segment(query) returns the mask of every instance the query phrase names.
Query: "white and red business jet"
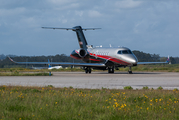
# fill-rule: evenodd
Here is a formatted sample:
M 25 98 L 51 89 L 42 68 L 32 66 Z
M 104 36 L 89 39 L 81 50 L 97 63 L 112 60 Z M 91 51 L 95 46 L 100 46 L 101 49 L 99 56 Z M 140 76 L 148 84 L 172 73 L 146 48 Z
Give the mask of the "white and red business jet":
M 132 74 L 132 72 L 131 67 L 136 66 L 139 64 L 165 64 L 169 63 L 169 56 L 166 62 L 138 62 L 137 58 L 136 57 L 129 48 L 123 47 L 117 47 L 115 48 L 111 47 L 107 48 L 99 47 L 93 47 L 92 45 L 88 45 L 85 37 L 83 33 L 83 30 L 91 30 L 100 29 L 98 28 L 83 28 L 80 26 L 75 26 L 77 27 L 69 28 L 59 28 L 47 27 L 43 27 L 41 28 L 48 29 L 55 29 L 70 30 L 75 31 L 77 36 L 80 48 L 81 49 L 73 50 L 70 56 L 75 59 L 80 59 L 84 61 L 86 63 L 76 63 L 56 62 L 18 62 L 14 61 L 10 58 L 11 61 L 15 63 L 22 64 L 42 64 L 61 65 L 67 65 L 78 66 L 82 66 L 86 73 L 91 73 L 91 68 L 96 69 L 104 70 L 108 70 L 108 73 L 114 73 L 114 69 L 120 67 L 129 67 L 129 69 L 128 73 L 131 74 Z

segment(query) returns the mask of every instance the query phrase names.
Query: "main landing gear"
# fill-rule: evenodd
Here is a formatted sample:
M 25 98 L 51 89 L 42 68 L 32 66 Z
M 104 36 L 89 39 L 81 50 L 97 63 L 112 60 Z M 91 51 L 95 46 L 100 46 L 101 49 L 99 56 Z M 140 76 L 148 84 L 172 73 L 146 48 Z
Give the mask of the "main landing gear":
M 114 67 L 109 67 L 108 69 L 108 73 L 114 73 Z
M 88 72 L 90 75 L 91 71 L 91 69 L 92 68 L 88 67 L 86 69 L 85 67 L 85 71 L 86 75 Z
M 132 71 L 131 67 L 129 67 L 128 75 L 129 74 L 133 74 Z

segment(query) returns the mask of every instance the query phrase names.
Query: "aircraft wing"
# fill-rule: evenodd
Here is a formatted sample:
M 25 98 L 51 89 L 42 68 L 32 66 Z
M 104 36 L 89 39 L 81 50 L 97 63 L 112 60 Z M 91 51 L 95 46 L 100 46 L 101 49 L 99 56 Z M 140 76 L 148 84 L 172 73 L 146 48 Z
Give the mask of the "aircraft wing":
M 140 62 L 136 63 L 140 65 L 141 64 L 145 65 L 148 64 L 168 64 L 170 60 L 169 55 L 168 58 L 166 62 Z
M 17 62 L 12 59 L 9 57 L 10 61 L 11 61 L 18 64 L 41 64 L 48 65 L 46 64 L 57 65 L 69 65 L 78 66 L 93 67 L 105 67 L 105 64 L 101 64 L 91 63 L 76 63 L 62 62 Z
M 137 63 L 138 65 L 143 64 L 143 65 L 150 64 L 168 64 L 168 62 L 139 62 Z

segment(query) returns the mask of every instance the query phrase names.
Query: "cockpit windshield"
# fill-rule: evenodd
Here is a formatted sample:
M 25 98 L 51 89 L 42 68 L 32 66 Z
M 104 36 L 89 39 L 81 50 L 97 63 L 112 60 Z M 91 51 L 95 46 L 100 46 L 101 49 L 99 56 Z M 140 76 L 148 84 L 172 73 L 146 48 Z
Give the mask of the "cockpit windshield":
M 120 50 L 119 49 L 118 54 L 132 54 L 131 50 Z

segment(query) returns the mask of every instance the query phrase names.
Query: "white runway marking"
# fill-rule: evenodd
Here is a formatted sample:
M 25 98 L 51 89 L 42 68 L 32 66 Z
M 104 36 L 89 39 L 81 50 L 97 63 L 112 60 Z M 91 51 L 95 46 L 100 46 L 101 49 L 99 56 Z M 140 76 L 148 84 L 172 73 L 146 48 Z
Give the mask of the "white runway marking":
M 172 89 L 176 88 L 179 89 L 179 73 L 169 72 L 134 72 L 134 74 L 128 74 L 125 72 L 118 72 L 113 74 L 109 74 L 105 72 L 94 72 L 91 74 L 86 74 L 83 72 L 53 72 L 54 76 L 1 76 L 0 79 L 0 85 L 12 85 L 33 86 L 43 86 L 52 85 L 55 87 L 65 87 L 82 88 L 94 89 L 96 88 L 101 89 L 103 86 L 103 88 L 116 89 L 123 89 L 123 87 L 127 86 L 131 86 L 135 89 L 141 89 L 145 86 L 156 89 L 160 86 L 161 86 L 165 89 Z

